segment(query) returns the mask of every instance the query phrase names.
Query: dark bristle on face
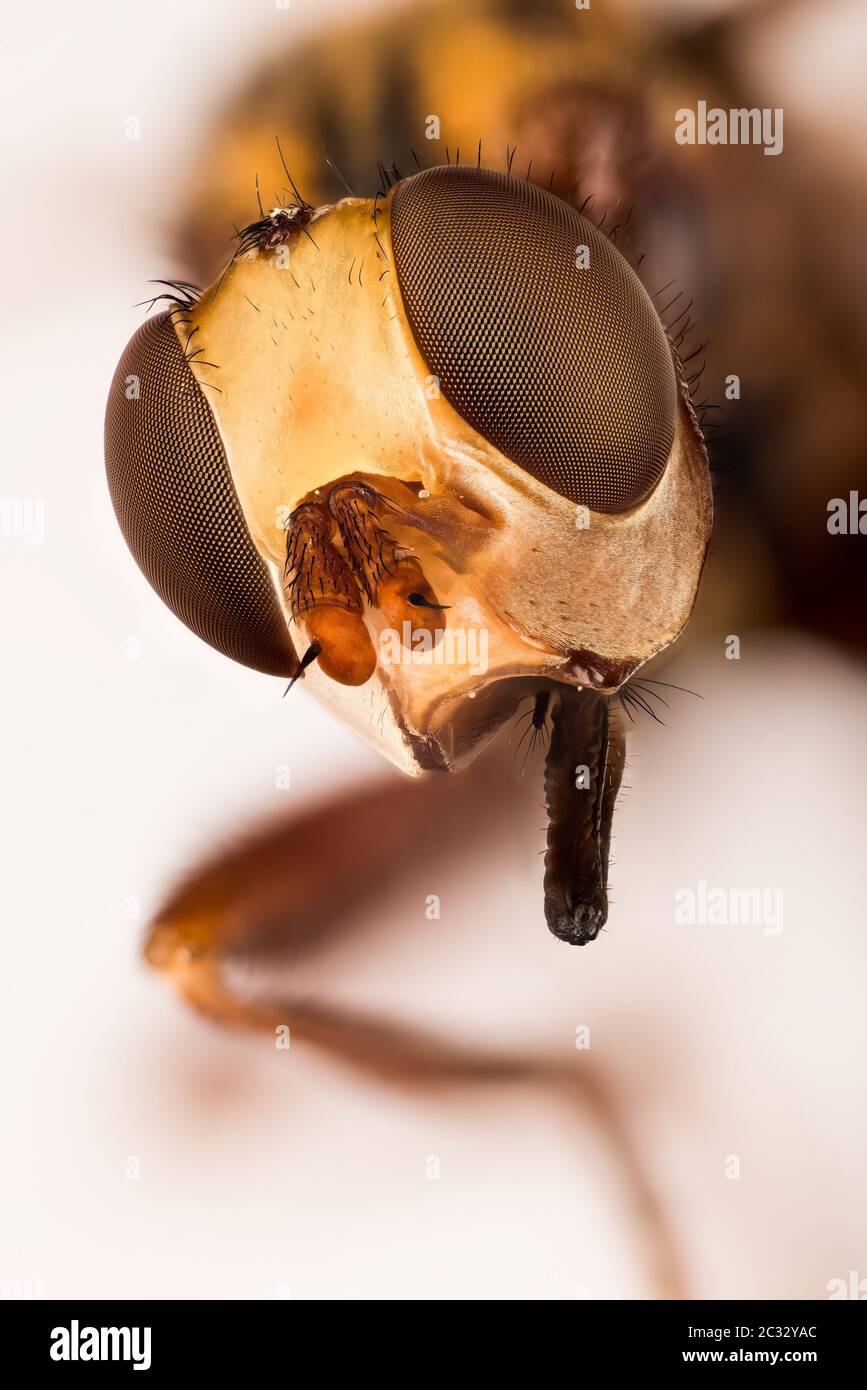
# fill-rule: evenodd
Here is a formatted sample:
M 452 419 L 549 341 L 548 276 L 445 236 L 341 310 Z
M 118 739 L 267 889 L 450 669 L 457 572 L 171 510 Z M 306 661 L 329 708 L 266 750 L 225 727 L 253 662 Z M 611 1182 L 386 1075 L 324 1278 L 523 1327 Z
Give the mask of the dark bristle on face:
M 564 498 L 603 513 L 622 513 L 648 497 L 662 475 L 676 432 L 677 389 L 672 354 L 654 305 L 629 264 L 597 228 L 568 204 L 542 189 L 512 176 L 469 167 L 454 166 L 424 170 L 397 185 L 392 207 L 392 241 L 398 282 L 415 343 L 445 397 L 467 423 L 508 458 Z M 587 247 L 586 266 L 579 268 L 579 247 Z
M 250 537 L 230 473 L 223 444 L 211 408 L 186 359 L 168 311 L 149 319 L 134 335 L 119 362 L 110 389 L 105 426 L 105 454 L 109 489 L 117 518 L 132 555 L 156 592 L 184 623 L 214 648 L 244 665 L 272 675 L 292 676 L 298 664 L 271 579 Z

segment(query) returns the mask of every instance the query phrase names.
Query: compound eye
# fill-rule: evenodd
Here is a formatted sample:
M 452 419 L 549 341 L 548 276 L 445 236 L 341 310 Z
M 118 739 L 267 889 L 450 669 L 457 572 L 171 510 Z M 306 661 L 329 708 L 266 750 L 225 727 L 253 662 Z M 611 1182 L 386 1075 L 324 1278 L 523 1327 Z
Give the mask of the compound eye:
M 424 362 L 457 412 L 502 453 L 559 495 L 603 513 L 622 513 L 646 498 L 662 476 L 675 436 L 677 392 L 672 354 L 652 302 L 630 266 L 604 235 L 569 205 L 534 185 L 500 173 L 454 166 L 423 171 L 397 185 L 392 204 L 392 239 L 396 272 L 411 330 Z
M 188 363 L 168 312 L 149 319 L 130 340 L 115 373 L 110 390 L 105 423 L 105 453 L 109 489 L 120 527 L 136 562 L 159 596 L 186 625 L 217 650 L 247 666 L 269 674 L 290 675 L 296 668 L 295 654 L 268 570 L 251 540 L 230 473 L 223 444 L 210 406 Z

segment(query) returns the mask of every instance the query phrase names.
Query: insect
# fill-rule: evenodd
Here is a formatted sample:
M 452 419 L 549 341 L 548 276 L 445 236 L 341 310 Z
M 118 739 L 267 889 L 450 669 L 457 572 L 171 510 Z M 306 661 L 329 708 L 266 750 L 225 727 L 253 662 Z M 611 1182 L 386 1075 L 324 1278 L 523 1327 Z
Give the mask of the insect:
M 594 222 L 552 193 L 512 174 L 483 168 L 478 164 L 437 166 L 389 181 L 384 194 L 312 208 L 302 200 L 266 215 L 240 233 L 233 261 L 203 293 L 177 281 L 169 286 L 169 306 L 146 321 L 125 350 L 112 382 L 106 418 L 106 461 L 112 500 L 130 550 L 158 594 L 196 634 L 238 662 L 307 686 L 395 764 L 408 773 L 460 771 L 529 700 L 534 737 L 550 737 L 544 771 L 548 822 L 543 896 L 548 927 L 562 941 L 582 946 L 596 937 L 606 921 L 608 860 L 613 811 L 624 767 L 625 737 L 613 700 L 640 667 L 679 636 L 692 610 L 711 529 L 712 501 L 706 451 L 675 346 L 638 274 Z

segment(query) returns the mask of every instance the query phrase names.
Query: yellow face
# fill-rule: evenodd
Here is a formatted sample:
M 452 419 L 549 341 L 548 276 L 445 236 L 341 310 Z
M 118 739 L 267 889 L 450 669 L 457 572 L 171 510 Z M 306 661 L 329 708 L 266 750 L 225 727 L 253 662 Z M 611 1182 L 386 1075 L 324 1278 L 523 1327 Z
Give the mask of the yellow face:
M 211 287 L 177 305 L 158 351 L 177 354 L 179 382 L 170 389 L 198 419 L 206 403 L 208 449 L 217 448 L 235 500 L 229 532 L 243 527 L 241 570 L 254 595 L 241 637 L 222 630 L 245 600 L 236 578 L 229 603 L 205 594 L 206 620 L 176 597 L 184 576 L 165 573 L 175 560 L 154 562 L 130 498 L 144 431 L 142 400 L 168 388 L 152 374 L 132 401 L 126 384 L 143 354 L 132 343 L 116 374 L 109 410 L 109 474 L 116 505 L 133 552 L 160 592 L 201 635 L 249 664 L 293 676 L 300 656 L 313 651 L 303 679 L 392 760 L 409 771 L 462 765 L 510 713 L 531 680 L 612 692 L 680 633 L 692 609 L 710 531 L 712 510 L 706 455 L 679 371 L 650 299 L 617 250 L 572 208 L 519 180 L 466 168 L 417 174 L 374 202 L 351 198 L 316 211 L 302 207 L 264 217 L 242 239 L 240 253 Z M 192 549 L 198 588 L 226 582 L 220 566 L 204 550 L 222 545 L 228 527 L 209 516 Z M 161 514 L 197 512 L 172 496 L 151 503 Z M 267 632 L 266 657 L 256 660 L 256 624 Z M 162 553 L 178 554 L 170 535 Z

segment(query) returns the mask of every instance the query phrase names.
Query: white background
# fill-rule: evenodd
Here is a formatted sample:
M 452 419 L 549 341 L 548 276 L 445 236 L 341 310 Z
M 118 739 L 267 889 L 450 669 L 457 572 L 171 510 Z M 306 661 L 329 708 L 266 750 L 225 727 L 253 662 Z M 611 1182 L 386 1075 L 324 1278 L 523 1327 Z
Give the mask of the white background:
M 154 275 L 169 274 L 167 230 L 210 109 L 260 52 L 346 6 L 294 4 L 289 13 L 239 0 L 26 6 L 3 19 L 3 495 L 44 504 L 43 543 L 0 538 L 3 581 L 0 1277 L 61 1297 L 637 1296 L 651 1292 L 610 1155 L 586 1117 L 567 1118 L 541 1094 L 510 1088 L 415 1097 L 368 1082 L 301 1048 L 278 1054 L 268 1041 L 227 1036 L 186 1014 L 137 957 L 144 924 L 172 883 L 202 850 L 287 798 L 299 811 L 335 786 L 395 775 L 302 693 L 284 704 L 280 684 L 230 664 L 190 636 L 152 594 L 131 563 L 111 513 L 102 466 L 102 416 L 109 379 Z M 667 1208 L 697 1296 L 826 1296 L 828 1280 L 867 1270 L 864 1201 L 865 942 L 863 674 L 822 644 L 773 634 L 753 638 L 736 664 L 716 650 L 692 651 L 665 674 L 703 692 L 704 702 L 681 700 L 667 728 L 641 728 L 615 836 L 614 910 L 604 939 L 573 953 L 548 936 L 540 913 L 541 834 L 432 867 L 417 896 L 442 895 L 442 921 L 386 897 L 376 931 L 309 969 L 310 989 L 493 1046 L 568 1053 L 578 1024 L 587 1024 L 642 1158 Z M 697 882 L 783 889 L 784 932 L 674 926 L 673 893 Z M 813 64 L 805 104 L 832 120 L 846 74 L 831 58 Z M 792 58 L 792 101 L 803 88 L 803 44 Z M 127 115 L 140 116 L 142 140 L 124 139 Z M 291 767 L 291 791 L 274 789 L 278 765 Z M 428 1155 L 440 1157 L 440 1181 L 425 1180 Z M 730 1154 L 741 1158 L 740 1180 L 725 1179 Z M 128 1157 L 139 1159 L 141 1178 L 126 1178 Z

